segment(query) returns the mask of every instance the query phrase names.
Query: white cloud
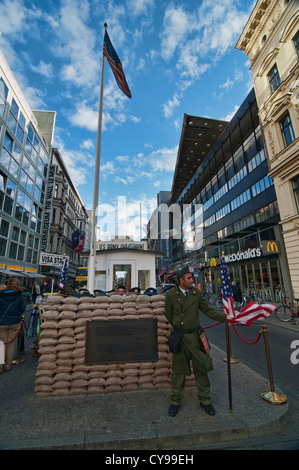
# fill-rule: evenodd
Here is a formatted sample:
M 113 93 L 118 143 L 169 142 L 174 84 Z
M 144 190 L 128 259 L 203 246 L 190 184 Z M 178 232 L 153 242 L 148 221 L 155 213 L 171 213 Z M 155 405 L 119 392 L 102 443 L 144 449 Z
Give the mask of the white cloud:
M 221 85 L 219 85 L 219 88 L 224 89 L 226 91 L 230 90 L 233 86 L 234 85 L 234 81 L 233 81 L 229 78 L 227 78 L 226 82 Z
M 70 112 L 69 119 L 72 125 L 80 127 L 87 129 L 91 131 L 96 131 L 98 126 L 98 110 L 94 110 L 85 103 L 83 102 L 81 103 L 77 103 L 75 112 Z
M 12 1 L 8 0 L 4 0 L 0 6 L 0 28 L 1 34 L 5 36 L 10 34 L 17 35 L 19 31 L 22 31 L 22 29 L 25 24 L 27 9 L 23 6 L 23 1 L 19 0 L 14 0 Z
M 102 131 L 111 131 L 116 127 L 124 125 L 128 121 L 137 124 L 141 121 L 141 118 L 132 115 L 128 106 L 128 99 L 119 89 L 113 77 L 105 84 L 104 91 L 102 117 Z M 74 110 L 68 112 L 69 121 L 75 126 L 87 129 L 91 131 L 96 132 L 98 128 L 99 104 L 99 96 L 93 100 L 93 103 L 87 101 L 87 99 L 78 101 L 75 106 Z
M 125 156 L 118 156 L 114 159 L 117 161 L 122 163 L 126 163 L 130 161 L 130 157 L 127 155 Z
M 127 0 L 127 2 L 128 8 L 131 14 L 135 17 L 142 15 L 148 15 L 149 9 L 154 6 L 154 0 Z
M 100 54 L 94 53 L 96 41 L 95 31 L 88 27 L 87 23 L 89 18 L 90 9 L 88 0 L 65 0 L 62 4 L 61 8 L 57 16 L 57 21 L 52 23 L 55 33 L 53 43 L 51 47 L 52 53 L 66 62 L 62 67 L 60 71 L 60 76 L 63 81 L 68 81 L 77 85 L 94 85 L 100 74 L 100 65 L 99 58 Z
M 101 164 L 100 171 L 100 176 L 104 176 L 103 177 L 105 180 L 109 175 L 114 174 L 118 171 L 117 170 L 114 165 L 114 162 L 110 161 L 108 161 L 108 162 L 102 165 Z
M 88 139 L 84 141 L 83 142 L 81 146 L 82 149 L 87 149 L 85 150 L 93 149 L 94 147 L 94 142 L 90 139 Z
M 117 183 L 121 183 L 125 185 L 129 185 L 133 183 L 135 181 L 135 177 L 130 176 L 126 176 L 126 178 L 118 176 L 117 175 L 114 179 L 114 182 Z
M 62 134 L 62 130 L 56 128 L 54 139 L 54 144 L 53 146 L 58 148 L 62 158 L 68 170 L 70 176 L 76 187 L 86 184 L 91 176 L 94 165 L 95 157 L 87 152 L 79 150 L 75 150 L 66 148 L 63 140 L 60 135 Z
M 203 0 L 200 7 L 193 9 L 192 14 L 188 11 L 187 7 L 170 5 L 166 10 L 164 16 L 163 30 L 160 36 L 161 42 L 160 55 L 166 61 L 177 56 L 176 63 L 176 69 L 179 73 L 176 86 L 182 100 L 184 91 L 193 84 L 196 80 L 225 55 L 228 49 L 234 46 L 237 39 L 248 18 L 248 13 L 239 10 L 240 1 L 224 0 Z M 175 107 L 179 106 L 178 99 L 178 92 L 176 92 L 173 99 L 169 99 L 163 107 L 164 115 L 169 118 L 173 113 Z M 227 82 L 223 87 L 227 90 L 232 87 L 235 81 L 240 79 L 240 75 L 236 74 L 235 79 Z
M 163 106 L 164 117 L 168 118 L 173 114 L 174 110 L 174 108 L 178 107 L 180 104 L 180 98 L 178 94 L 175 94 L 172 99 L 169 99 Z
M 183 9 L 182 7 L 175 8 L 172 4 L 171 6 L 167 8 L 164 17 L 164 29 L 161 35 L 161 56 L 167 60 L 172 57 L 176 50 L 180 45 L 183 40 L 186 33 L 190 26 L 190 22 L 191 20 L 187 13 Z
M 31 69 L 35 72 L 40 74 L 45 77 L 50 78 L 54 77 L 54 73 L 53 66 L 51 63 L 46 64 L 42 59 L 37 66 L 31 65 Z
M 163 148 L 156 151 L 151 152 L 151 154 L 147 157 L 147 161 L 155 172 L 160 172 L 164 171 L 169 172 L 173 172 L 175 168 L 175 165 L 177 157 L 178 146 L 172 148 Z
M 233 111 L 229 113 L 223 118 L 220 119 L 226 121 L 230 122 L 239 108 L 239 105 L 235 105 Z

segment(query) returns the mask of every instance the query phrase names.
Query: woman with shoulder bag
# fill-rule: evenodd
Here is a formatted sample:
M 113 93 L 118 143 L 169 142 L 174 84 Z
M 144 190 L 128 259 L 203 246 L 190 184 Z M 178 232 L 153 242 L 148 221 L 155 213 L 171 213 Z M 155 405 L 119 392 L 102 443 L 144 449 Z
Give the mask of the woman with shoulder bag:
M 14 352 L 14 342 L 10 341 L 15 338 L 19 330 L 22 315 L 26 308 L 25 300 L 20 285 L 20 280 L 16 277 L 12 277 L 7 284 L 7 288 L 0 291 L 0 340 L 5 343 L 9 343 L 5 345 L 5 363 L 4 367 L 5 371 L 9 371 L 11 368 Z M 0 364 L 0 374 L 2 371 L 2 364 Z

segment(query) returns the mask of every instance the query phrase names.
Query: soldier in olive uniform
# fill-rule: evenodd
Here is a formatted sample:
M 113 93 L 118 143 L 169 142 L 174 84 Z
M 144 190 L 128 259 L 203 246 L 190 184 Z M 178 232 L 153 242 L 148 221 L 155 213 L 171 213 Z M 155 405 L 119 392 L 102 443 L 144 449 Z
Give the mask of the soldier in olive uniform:
M 171 397 L 171 404 L 168 411 L 169 416 L 175 416 L 179 409 L 184 390 L 186 375 L 191 376 L 190 360 L 192 360 L 193 369 L 197 386 L 200 404 L 209 415 L 213 416 L 215 412 L 210 399 L 210 384 L 208 376 L 208 372 L 213 370 L 212 358 L 209 355 L 202 351 L 199 340 L 198 333 L 200 329 L 199 318 L 199 310 L 212 319 L 218 321 L 225 321 L 225 313 L 217 311 L 209 307 L 198 289 L 193 286 L 193 276 L 187 267 L 177 272 L 179 286 L 168 291 L 165 297 L 165 315 L 174 330 L 178 330 L 183 333 L 182 340 L 182 351 L 172 355 L 172 365 L 171 384 L 172 388 Z

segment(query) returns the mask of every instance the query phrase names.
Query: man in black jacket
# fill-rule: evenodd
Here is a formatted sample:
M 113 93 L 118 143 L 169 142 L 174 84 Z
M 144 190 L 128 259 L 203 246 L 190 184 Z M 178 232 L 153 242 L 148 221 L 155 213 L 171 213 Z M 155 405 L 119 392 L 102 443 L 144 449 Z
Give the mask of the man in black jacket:
M 5 347 L 5 364 L 4 369 L 8 372 L 11 368 L 14 351 L 14 341 L 11 341 L 16 338 L 20 327 L 21 318 L 26 308 L 26 303 L 21 289 L 20 288 L 20 280 L 16 277 L 12 277 L 7 284 L 7 289 L 0 291 L 0 340 L 7 343 Z M 2 371 L 2 366 L 0 363 L 0 374 Z

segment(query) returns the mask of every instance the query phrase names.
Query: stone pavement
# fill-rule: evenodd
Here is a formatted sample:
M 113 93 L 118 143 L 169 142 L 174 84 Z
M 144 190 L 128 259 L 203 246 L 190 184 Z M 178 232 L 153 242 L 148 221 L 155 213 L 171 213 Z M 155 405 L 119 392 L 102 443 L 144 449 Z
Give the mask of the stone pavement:
M 38 359 L 32 356 L 32 339 L 25 339 L 25 352 L 20 357 L 26 361 L 13 367 L 10 372 L 0 374 L 0 450 L 43 449 L 65 449 L 134 450 L 154 450 L 181 449 L 201 446 L 209 448 L 209 444 L 222 443 L 226 441 L 248 439 L 255 437 L 262 437 L 277 430 L 288 422 L 290 412 L 288 403 L 280 406 L 270 404 L 261 398 L 261 392 L 270 391 L 269 381 L 265 379 L 241 363 L 231 367 L 232 389 L 232 411 L 229 411 L 227 365 L 222 359 L 227 353 L 212 345 L 211 353 L 214 361 L 214 370 L 210 375 L 212 390 L 212 401 L 217 414 L 213 417 L 208 416 L 199 405 L 195 387 L 186 388 L 182 405 L 177 416 L 173 418 L 168 416 L 169 396 L 171 390 L 143 391 L 82 396 L 43 398 L 34 398 L 34 385 Z M 276 392 L 284 393 L 275 387 Z

